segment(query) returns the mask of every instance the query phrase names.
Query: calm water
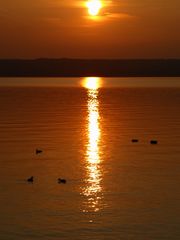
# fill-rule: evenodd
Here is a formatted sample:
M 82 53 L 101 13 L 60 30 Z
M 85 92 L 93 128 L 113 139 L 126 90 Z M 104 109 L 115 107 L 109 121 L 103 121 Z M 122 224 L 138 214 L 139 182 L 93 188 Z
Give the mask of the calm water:
M 145 88 L 146 84 L 139 87 L 121 85 L 114 87 L 98 88 L 96 84 L 85 84 L 86 88 L 75 86 L 44 87 L 40 84 L 36 87 L 20 87 L 15 80 L 16 87 L 0 87 L 0 94 L 0 240 L 45 239 L 102 240 L 106 239 L 111 240 L 117 239 L 124 240 L 180 240 L 180 186 L 180 90 L 177 79 L 171 81 L 167 79 L 164 89 L 159 85 L 154 88 Z M 67 184 L 63 185 L 56 183 L 59 177 L 67 179 Z M 34 184 L 29 184 L 24 180 L 33 175 L 35 179 Z M 158 145 L 150 145 L 150 139 L 158 139 Z M 34 154 L 36 148 L 43 149 L 43 153 L 39 155 Z M 138 138 L 140 143 L 131 143 L 132 138 Z M 170 88 L 173 81 L 176 83 L 176 87 Z M 74 82 L 80 82 L 77 78 Z

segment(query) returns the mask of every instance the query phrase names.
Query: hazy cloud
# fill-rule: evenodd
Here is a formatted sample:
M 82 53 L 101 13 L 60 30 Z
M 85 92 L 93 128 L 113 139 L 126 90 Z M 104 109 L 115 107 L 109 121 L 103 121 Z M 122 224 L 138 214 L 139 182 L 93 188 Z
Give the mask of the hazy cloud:
M 131 18 L 135 17 L 131 15 L 126 13 L 119 13 L 113 12 L 115 13 L 106 13 L 102 16 L 105 16 L 111 19 L 118 19 L 116 20 L 121 19 Z

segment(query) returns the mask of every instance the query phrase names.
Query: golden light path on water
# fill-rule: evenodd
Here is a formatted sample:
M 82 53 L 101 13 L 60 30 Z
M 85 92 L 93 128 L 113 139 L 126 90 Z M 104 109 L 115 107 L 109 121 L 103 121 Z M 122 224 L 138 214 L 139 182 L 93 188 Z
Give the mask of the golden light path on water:
M 87 174 L 86 185 L 83 190 L 83 194 L 87 199 L 86 209 L 83 211 L 91 211 L 96 212 L 100 210 L 100 201 L 102 197 L 102 189 L 101 184 L 102 176 L 100 164 L 101 163 L 100 152 L 100 145 L 99 147 L 101 136 L 100 121 L 99 108 L 98 93 L 98 89 L 101 83 L 101 79 L 94 77 L 90 77 L 83 80 L 83 87 L 87 88 L 88 100 L 87 104 L 88 108 L 88 115 L 87 119 L 88 131 L 87 135 L 88 137 L 88 142 L 86 152 L 86 158 Z

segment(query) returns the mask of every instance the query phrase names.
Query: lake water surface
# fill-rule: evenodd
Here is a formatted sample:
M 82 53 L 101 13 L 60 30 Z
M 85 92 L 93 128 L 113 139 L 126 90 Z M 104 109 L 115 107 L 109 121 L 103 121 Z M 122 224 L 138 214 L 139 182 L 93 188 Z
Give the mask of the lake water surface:
M 0 239 L 5 240 L 43 239 L 104 240 L 166 240 L 180 240 L 180 234 L 180 136 L 180 78 L 152 79 L 104 79 L 90 78 L 88 79 L 25 79 L 0 79 L 0 217 Z M 60 177 L 67 179 L 67 184 L 58 184 L 56 180 Z M 34 184 L 27 183 L 26 178 L 34 176 Z M 151 145 L 149 140 L 158 140 L 158 145 Z M 35 151 L 37 148 L 42 149 L 43 153 L 37 155 Z M 138 139 L 139 143 L 132 143 L 131 139 Z

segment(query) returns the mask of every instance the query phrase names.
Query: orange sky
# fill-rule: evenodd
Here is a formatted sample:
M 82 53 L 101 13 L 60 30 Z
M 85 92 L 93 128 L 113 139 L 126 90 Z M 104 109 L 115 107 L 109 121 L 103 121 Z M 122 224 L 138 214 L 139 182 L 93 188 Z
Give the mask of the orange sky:
M 100 14 L 97 18 L 90 18 L 86 6 L 86 0 L 0 0 L 0 58 L 37 58 L 41 57 L 58 58 L 64 57 L 79 58 L 180 58 L 180 32 L 179 28 L 180 20 L 180 0 L 107 0 L 101 1 L 104 7 L 101 9 Z

